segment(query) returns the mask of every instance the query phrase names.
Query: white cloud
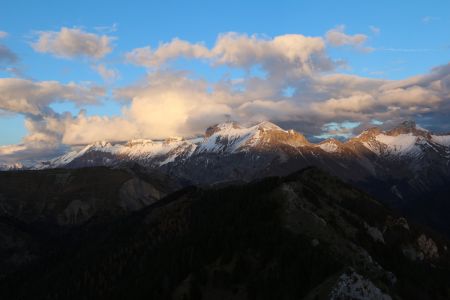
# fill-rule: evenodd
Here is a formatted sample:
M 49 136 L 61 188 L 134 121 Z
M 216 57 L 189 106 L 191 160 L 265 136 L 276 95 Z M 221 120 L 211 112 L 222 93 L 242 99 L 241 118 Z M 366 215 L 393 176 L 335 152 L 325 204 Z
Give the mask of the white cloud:
M 249 68 L 256 65 L 261 65 L 264 70 L 268 71 L 270 75 L 280 74 L 280 72 L 295 75 L 301 75 L 330 70 L 334 67 L 333 61 L 325 54 L 325 44 L 322 38 L 318 37 L 308 37 L 298 34 L 290 34 L 277 36 L 272 39 L 266 39 L 234 33 L 227 33 L 219 37 L 214 47 L 211 51 L 217 64 L 224 64 L 240 68 Z
M 54 81 L 47 81 L 35 82 L 30 80 L 14 78 L 0 78 L 0 109 L 7 111 L 18 113 L 34 115 L 40 115 L 46 112 L 50 103 L 69 101 L 79 104 L 97 103 L 99 97 L 104 94 L 104 90 L 96 86 L 85 86 L 72 83 L 64 84 Z
M 219 36 L 214 46 L 210 49 L 199 43 L 191 43 L 178 39 L 174 39 L 170 42 L 161 44 L 154 51 L 150 47 L 138 48 L 126 54 L 127 61 L 150 68 L 158 67 L 174 59 L 181 57 L 206 60 L 215 65 L 227 65 L 232 67 L 248 69 L 256 65 L 261 65 L 263 69 L 273 75 L 278 75 L 282 73 L 286 75 L 299 76 L 316 72 L 331 70 L 334 66 L 334 62 L 325 54 L 325 43 L 321 37 L 308 37 L 298 34 L 281 35 L 271 39 L 230 32 Z
M 150 68 L 159 66 L 173 59 L 181 57 L 190 58 L 208 58 L 210 55 L 209 50 L 203 45 L 198 43 L 194 44 L 176 38 L 169 42 L 160 44 L 157 49 L 153 50 L 149 47 L 139 48 L 133 50 L 125 55 L 129 62 L 139 65 L 145 66 Z
M 8 35 L 8 33 L 4 31 L 0 31 L 0 39 L 6 38 Z
M 115 80 L 119 78 L 120 74 L 119 73 L 116 69 L 108 68 L 103 64 L 97 64 L 99 65 L 93 66 L 93 68 L 105 81 L 110 82 Z
M 345 33 L 345 25 L 340 25 L 326 32 L 325 38 L 328 44 L 335 47 L 344 46 L 351 46 L 363 51 L 370 51 L 374 49 L 365 46 L 368 37 L 366 35 L 362 34 L 349 35 Z
M 288 123 L 310 135 L 320 134 L 325 123 L 351 120 L 369 124 L 372 119 L 387 120 L 407 118 L 426 113 L 450 113 L 449 100 L 450 67 L 441 67 L 434 70 L 429 74 L 400 81 L 391 81 L 339 74 L 327 75 L 315 75 L 289 84 L 301 92 L 286 98 L 280 86 L 268 79 L 245 78 L 238 83 L 245 85 L 243 90 L 235 90 L 232 82 L 208 83 L 204 81 L 189 79 L 182 73 L 155 72 L 150 74 L 141 84 L 116 91 L 116 97 L 129 99 L 129 105 L 124 107 L 122 116 L 115 118 L 82 117 L 82 122 L 76 121 L 66 132 L 63 142 L 71 144 L 82 141 L 86 143 L 105 138 L 111 138 L 110 132 L 120 132 L 120 139 L 129 139 L 137 137 L 160 138 L 171 136 L 190 136 L 202 133 L 205 128 L 211 124 L 231 119 L 242 122 L 253 122 L 265 120 Z M 117 130 L 93 130 L 90 126 L 97 128 L 113 128 L 117 123 Z M 309 127 L 303 127 L 306 122 Z
M 65 128 L 62 133 L 61 142 L 65 144 L 84 144 L 94 142 L 92 141 L 105 140 L 115 141 L 122 140 L 128 140 L 134 137 L 139 137 L 137 128 L 131 121 L 121 117 L 88 116 L 82 111 L 78 116 L 66 120 L 65 124 Z
M 25 115 L 25 124 L 28 134 L 24 137 L 21 145 L 17 146 L 9 146 L 2 149 L 2 161 L 9 160 L 25 159 L 32 157 L 49 156 L 47 155 L 58 153 L 62 146 L 61 142 L 67 123 L 72 121 L 72 117 L 69 113 L 61 114 L 55 113 L 50 107 L 51 103 L 69 101 L 79 105 L 97 103 L 100 97 L 104 96 L 104 89 L 95 86 L 81 85 L 73 83 L 64 84 L 54 81 L 47 81 L 35 82 L 30 80 L 13 78 L 0 78 L 0 111 Z
M 32 46 L 35 51 L 43 53 L 49 53 L 61 58 L 90 57 L 88 58 L 100 59 L 112 51 L 112 47 L 111 43 L 114 38 L 106 35 L 98 35 L 86 32 L 80 29 L 62 27 L 60 31 L 57 32 L 53 31 L 44 31 L 38 32 L 38 38 L 36 42 L 32 43 Z
M 0 146 L 0 156 L 7 156 L 24 150 L 27 148 L 23 145 L 6 145 L 4 146 Z

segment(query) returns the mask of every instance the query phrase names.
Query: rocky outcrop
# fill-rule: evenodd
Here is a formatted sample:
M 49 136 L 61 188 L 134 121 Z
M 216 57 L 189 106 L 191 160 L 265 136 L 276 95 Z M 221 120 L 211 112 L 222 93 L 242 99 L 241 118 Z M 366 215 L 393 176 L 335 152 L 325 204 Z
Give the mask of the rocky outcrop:
M 121 187 L 119 191 L 120 205 L 124 210 L 129 211 L 134 211 L 139 210 L 163 198 L 166 194 L 162 191 L 155 188 L 152 184 L 137 178 L 133 178 L 125 182 Z

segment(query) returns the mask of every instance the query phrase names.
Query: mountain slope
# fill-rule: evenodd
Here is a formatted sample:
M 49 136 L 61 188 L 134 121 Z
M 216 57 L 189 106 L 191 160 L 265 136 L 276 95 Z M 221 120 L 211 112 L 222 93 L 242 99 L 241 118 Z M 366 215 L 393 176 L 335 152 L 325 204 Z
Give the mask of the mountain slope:
M 450 292 L 447 284 L 450 279 L 448 241 L 397 216 L 360 191 L 315 168 L 309 168 L 284 178 L 269 178 L 248 184 L 216 188 L 186 188 L 131 215 L 115 219 L 103 224 L 84 224 L 56 246 L 58 253 L 37 265 L 33 265 L 0 281 L 0 297 L 7 299 L 32 299 L 41 298 L 64 299 L 255 299 L 340 299 L 351 296 L 378 299 L 448 299 Z
M 54 245 L 59 243 L 60 237 L 70 233 L 71 229 L 86 223 L 102 223 L 118 217 L 127 215 L 161 199 L 168 194 L 183 186 L 176 180 L 155 172 L 149 172 L 135 165 L 133 168 L 114 170 L 103 167 L 71 170 L 65 169 L 34 171 L 0 172 L 0 278 L 22 266 L 39 261 L 44 257 L 55 253 Z

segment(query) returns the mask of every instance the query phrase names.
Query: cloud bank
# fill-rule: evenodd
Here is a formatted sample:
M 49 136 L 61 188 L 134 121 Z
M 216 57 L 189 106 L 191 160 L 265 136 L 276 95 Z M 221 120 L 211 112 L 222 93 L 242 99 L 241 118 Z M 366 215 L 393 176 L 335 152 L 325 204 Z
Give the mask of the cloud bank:
M 210 125 L 228 120 L 250 123 L 268 120 L 301 131 L 310 137 L 336 133 L 338 127 L 341 136 L 349 136 L 370 125 L 375 120 L 394 123 L 410 118 L 421 118 L 434 128 L 447 123 L 450 113 L 450 64 L 439 66 L 427 73 L 402 80 L 383 80 L 339 73 L 342 62 L 329 57 L 328 47 L 350 46 L 368 52 L 367 36 L 361 34 L 349 35 L 345 33 L 343 25 L 327 31 L 324 36 L 310 37 L 299 34 L 288 34 L 271 37 L 233 33 L 220 34 L 212 46 L 176 39 L 151 47 L 136 48 L 125 54 L 126 62 L 147 69 L 147 75 L 136 83 L 112 90 L 115 99 L 123 104 L 120 115 L 112 117 L 90 115 L 82 109 L 76 116 L 69 113 L 57 114 L 51 108 L 51 103 L 69 101 L 79 106 L 99 102 L 105 94 L 104 90 L 98 87 L 74 83 L 64 84 L 52 81 L 37 82 L 19 79 L 0 79 L 0 110 L 25 115 L 28 134 L 21 145 L 0 148 L 0 155 L 4 158 L 26 157 L 39 151 L 44 155 L 68 146 L 89 143 L 100 140 L 127 140 L 135 138 L 148 138 L 157 139 L 172 136 L 194 136 L 200 134 Z M 101 37 L 77 30 L 63 29 L 57 33 L 41 34 L 43 52 L 50 52 L 58 56 L 69 57 L 79 56 L 102 57 L 111 50 L 108 37 L 104 43 Z M 194 60 L 204 64 L 213 70 L 218 66 L 245 71 L 238 79 L 226 75 L 220 80 L 212 82 L 185 71 L 174 69 L 174 62 L 180 58 Z M 114 79 L 118 75 L 104 64 L 97 64 L 94 68 L 107 80 Z M 88 46 L 79 46 L 76 38 L 59 38 L 64 30 L 66 35 L 83 36 L 95 42 Z M 350 121 L 360 126 L 344 126 Z M 251 72 L 257 67 L 261 74 Z
M 50 105 L 54 103 L 63 102 L 71 102 L 79 106 L 90 104 L 98 103 L 104 94 L 104 90 L 96 86 L 82 85 L 74 83 L 62 84 L 55 81 L 44 81 L 38 82 L 24 79 L 12 78 L 0 78 L 0 112 L 14 113 L 23 115 L 25 118 L 25 127 L 28 133 L 23 140 L 23 144 L 19 145 L 3 146 L 0 150 L 0 155 L 3 159 L 8 161 L 33 157 L 45 156 L 60 151 L 62 146 L 62 140 L 66 126 L 73 118 L 70 113 L 58 114 L 54 112 Z
M 273 39 L 231 32 L 219 35 L 214 46 L 210 49 L 200 43 L 191 43 L 177 38 L 167 43 L 160 44 L 158 48 L 152 50 L 151 47 L 137 48 L 126 54 L 126 58 L 131 63 L 149 68 L 155 68 L 181 57 L 208 61 L 213 65 L 226 65 L 231 67 L 248 69 L 258 64 L 272 75 L 278 72 L 292 72 L 298 75 L 305 74 L 311 74 L 318 71 L 326 71 L 333 68 L 333 63 L 326 54 L 324 40 L 320 37 L 309 37 L 299 34 L 290 34 L 277 36 Z

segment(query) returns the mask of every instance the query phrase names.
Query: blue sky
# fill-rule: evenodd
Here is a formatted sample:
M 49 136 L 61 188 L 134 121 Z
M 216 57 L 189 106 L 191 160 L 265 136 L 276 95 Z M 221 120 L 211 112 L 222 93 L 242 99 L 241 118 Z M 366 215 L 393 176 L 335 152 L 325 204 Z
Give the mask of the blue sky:
M 331 58 L 346 60 L 347 66 L 338 70 L 342 74 L 353 74 L 364 77 L 398 80 L 429 72 L 434 67 L 447 64 L 450 59 L 450 1 L 215 1 L 34 1 L 6 0 L 1 3 L 0 18 L 0 30 L 9 34 L 0 41 L 18 56 L 16 67 L 20 68 L 22 77 L 35 81 L 57 81 L 64 84 L 71 82 L 90 82 L 105 87 L 106 96 L 102 97 L 100 104 L 80 105 L 70 102 L 49 104 L 56 113 L 68 111 L 75 115 L 83 107 L 89 116 L 120 116 L 125 104 L 112 99 L 111 95 L 115 89 L 132 85 L 142 79 L 149 70 L 124 62 L 124 55 L 135 48 L 150 46 L 156 49 L 161 42 L 168 42 L 177 37 L 192 43 L 200 42 L 212 49 L 219 34 L 233 32 L 270 38 L 290 33 L 323 38 L 327 31 L 340 25 L 345 25 L 345 34 L 363 34 L 367 36 L 366 46 L 374 49 L 370 52 L 360 51 L 350 46 L 331 47 L 326 51 Z M 42 31 L 59 31 L 62 27 L 77 28 L 89 33 L 112 36 L 113 50 L 98 61 L 87 58 L 66 59 L 35 51 L 30 45 Z M 237 78 L 246 72 L 241 69 L 225 66 L 212 67 L 205 62 L 180 59 L 171 65 L 178 69 L 192 71 L 190 76 L 212 82 L 220 81 L 226 72 Z M 4 112 L 0 114 L 0 145 L 18 144 L 28 132 L 24 125 L 25 114 Z M 117 71 L 120 75 L 113 82 L 105 82 L 92 67 L 101 63 Z M 14 77 L 10 72 L 0 71 L 0 78 Z

